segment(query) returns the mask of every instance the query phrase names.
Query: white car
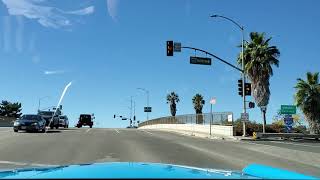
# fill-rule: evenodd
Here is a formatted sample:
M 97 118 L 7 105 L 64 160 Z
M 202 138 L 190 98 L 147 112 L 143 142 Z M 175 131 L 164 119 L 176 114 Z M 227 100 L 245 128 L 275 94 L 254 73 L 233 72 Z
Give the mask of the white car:
M 59 127 L 61 127 L 68 128 L 69 124 L 68 117 L 65 115 L 61 115 L 63 116 L 59 116 Z

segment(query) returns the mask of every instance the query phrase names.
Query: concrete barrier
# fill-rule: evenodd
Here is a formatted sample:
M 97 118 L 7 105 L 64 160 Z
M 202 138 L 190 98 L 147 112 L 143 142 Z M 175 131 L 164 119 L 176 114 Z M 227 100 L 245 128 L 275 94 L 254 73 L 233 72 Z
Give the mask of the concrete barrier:
M 141 129 L 155 129 L 181 132 L 192 133 L 200 133 L 206 135 L 210 135 L 210 125 L 189 124 L 155 124 L 153 125 L 148 125 L 140 127 L 138 128 Z M 212 124 L 211 129 L 212 135 L 227 136 L 233 136 L 233 126 L 213 125 Z
M 1 116 L 0 117 L 0 127 L 12 127 L 13 126 L 13 122 L 17 119 L 16 118 Z

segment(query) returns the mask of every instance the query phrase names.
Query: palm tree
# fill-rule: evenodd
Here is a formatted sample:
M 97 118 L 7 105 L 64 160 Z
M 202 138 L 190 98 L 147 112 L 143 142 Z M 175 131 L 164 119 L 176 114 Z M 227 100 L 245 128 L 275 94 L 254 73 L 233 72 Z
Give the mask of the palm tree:
M 202 114 L 202 110 L 203 106 L 205 103 L 205 101 L 202 95 L 201 94 L 197 94 L 193 97 L 192 101 L 194 108 L 196 112 L 196 114 Z
M 176 107 L 176 102 L 177 104 L 180 100 L 178 94 L 174 93 L 176 92 L 170 92 L 172 93 L 168 94 L 166 100 L 167 98 L 167 103 L 170 103 L 170 107 L 171 115 L 174 116 L 176 115 L 177 108 Z
M 202 95 L 198 94 L 196 94 L 192 99 L 193 105 L 197 115 L 196 116 L 196 123 L 198 124 L 202 124 L 203 122 L 202 110 L 204 103 L 205 105 L 205 100 L 204 100 Z
M 308 72 L 307 75 L 307 81 L 304 80 L 299 78 L 296 80 L 298 81 L 296 87 L 295 85 L 296 92 L 294 96 L 296 105 L 301 109 L 305 116 L 305 118 L 309 124 L 310 128 L 310 133 L 313 134 L 319 134 L 320 132 L 320 90 L 319 77 L 319 73 L 314 73 Z
M 274 65 L 279 68 L 279 60 L 277 59 L 280 55 L 280 52 L 276 46 L 270 46 L 269 42 L 271 38 L 266 39 L 264 33 L 252 32 L 250 34 L 250 42 L 245 42 L 244 47 L 244 56 L 245 72 L 252 84 L 252 90 L 253 90 L 252 94 L 258 107 L 260 107 L 263 114 L 263 132 L 265 132 L 266 120 L 266 108 L 269 102 L 270 92 L 269 85 L 269 78 L 273 75 L 273 71 L 272 66 Z M 241 53 L 238 59 L 238 64 L 242 64 Z

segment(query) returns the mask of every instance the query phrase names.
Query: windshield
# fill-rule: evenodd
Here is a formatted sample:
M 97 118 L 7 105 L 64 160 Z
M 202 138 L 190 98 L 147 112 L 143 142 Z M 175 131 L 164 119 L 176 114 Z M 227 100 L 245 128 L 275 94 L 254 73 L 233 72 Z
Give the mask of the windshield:
M 155 163 L 166 164 L 165 171 L 172 173 L 180 173 L 172 165 L 195 167 L 191 173 L 196 174 L 196 168 L 244 173 L 244 168 L 253 164 L 264 165 L 320 178 L 320 0 L 297 0 L 291 1 L 277 0 L 71 0 L 0 0 L 0 180 L 2 170 L 8 169 L 118 162 L 133 163 Z M 81 172 L 96 173 L 82 166 Z M 269 175 L 286 173 L 272 173 L 268 171 Z M 146 174 L 154 172 L 145 170 Z M 124 169 L 122 175 L 127 175 Z M 254 172 L 268 172 L 264 170 Z
M 40 114 L 38 115 L 49 116 L 53 116 L 54 112 L 48 111 L 43 111 L 38 113 Z
M 40 121 L 41 119 L 41 117 L 37 115 L 24 115 L 19 119 L 24 120 L 28 120 L 33 121 L 35 120 Z

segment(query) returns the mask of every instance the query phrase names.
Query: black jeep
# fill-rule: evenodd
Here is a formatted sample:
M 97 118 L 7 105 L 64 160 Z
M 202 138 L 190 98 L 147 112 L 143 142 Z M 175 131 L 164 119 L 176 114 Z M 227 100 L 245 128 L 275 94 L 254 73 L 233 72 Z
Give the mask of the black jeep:
M 87 114 L 81 114 L 79 118 L 79 120 L 76 126 L 76 127 L 81 128 L 83 126 L 89 126 L 91 129 L 93 125 L 93 119 L 94 119 L 93 115 Z

